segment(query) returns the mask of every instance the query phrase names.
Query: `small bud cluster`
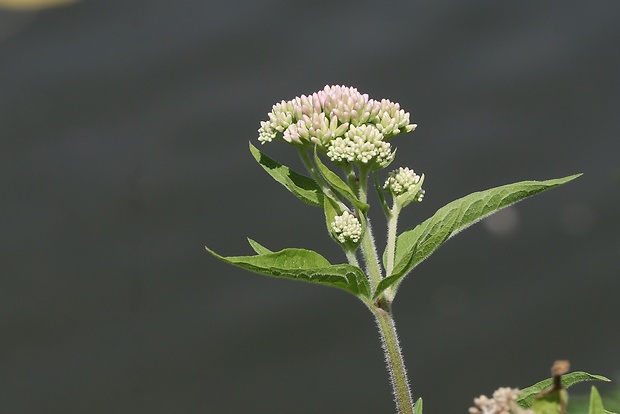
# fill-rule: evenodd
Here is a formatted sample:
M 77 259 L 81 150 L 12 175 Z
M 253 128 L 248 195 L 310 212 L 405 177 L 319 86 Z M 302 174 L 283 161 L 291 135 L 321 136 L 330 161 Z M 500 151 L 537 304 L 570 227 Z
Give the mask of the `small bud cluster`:
M 339 242 L 343 244 L 349 241 L 356 243 L 359 241 L 362 233 L 362 227 L 360 222 L 354 215 L 347 211 L 345 211 L 342 215 L 336 216 L 331 225 L 332 230 Z
M 393 159 L 394 154 L 391 151 L 391 145 L 387 142 L 383 141 L 384 135 L 374 126 L 365 124 L 358 127 L 353 126 L 345 133 L 344 137 L 339 137 L 331 141 L 327 149 L 327 155 L 332 161 L 339 162 L 359 162 L 366 164 L 374 160 L 381 166 L 389 164 Z
M 534 414 L 534 412 L 530 410 L 525 410 L 519 407 L 516 403 L 519 394 L 519 390 L 505 387 L 496 390 L 493 394 L 493 398 L 489 398 L 483 395 L 474 399 L 475 406 L 468 409 L 470 414 Z
M 385 99 L 378 101 L 369 98 L 368 94 L 361 94 L 356 88 L 329 85 L 309 96 L 296 97 L 290 101 L 283 101 L 273 106 L 272 111 L 268 114 L 269 120 L 261 122 L 258 139 L 262 143 L 270 142 L 278 138 L 292 144 L 303 145 L 307 143 L 314 144 L 321 150 L 325 151 L 332 160 L 338 162 L 350 162 L 367 164 L 374 162 L 380 166 L 387 165 L 393 158 L 391 146 L 386 140 L 396 135 L 413 131 L 417 125 L 409 123 L 409 114 L 401 109 L 399 104 Z
M 405 193 L 418 184 L 421 178 L 421 177 L 412 170 L 407 167 L 401 167 L 397 170 L 395 170 L 390 173 L 385 183 L 383 188 L 391 192 L 395 197 Z M 425 192 L 422 188 L 417 193 L 415 201 L 421 202 L 424 196 Z

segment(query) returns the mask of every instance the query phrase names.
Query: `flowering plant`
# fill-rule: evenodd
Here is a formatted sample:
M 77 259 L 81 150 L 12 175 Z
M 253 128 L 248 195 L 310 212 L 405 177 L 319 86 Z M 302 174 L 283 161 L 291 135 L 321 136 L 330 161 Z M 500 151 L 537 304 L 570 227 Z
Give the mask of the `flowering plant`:
M 222 261 L 264 275 L 305 281 L 343 289 L 359 298 L 374 316 L 378 327 L 398 414 L 422 413 L 422 398 L 414 404 L 392 314 L 392 304 L 403 279 L 444 242 L 472 224 L 523 199 L 573 180 L 581 174 L 544 181 L 524 181 L 470 194 L 443 206 L 432 216 L 415 227 L 397 235 L 398 219 L 402 209 L 423 200 L 425 176 L 408 167 L 400 167 L 389 173 L 381 184 L 378 173 L 393 162 L 396 151 L 391 141 L 394 137 L 414 131 L 417 126 L 410 122 L 410 114 L 401 109 L 399 104 L 386 99 L 376 100 L 352 87 L 327 86 L 320 91 L 275 104 L 258 131 L 258 141 L 262 144 L 282 141 L 296 149 L 310 176 L 303 175 L 270 158 L 250 143 L 250 151 L 258 163 L 278 182 L 303 202 L 324 209 L 328 234 L 343 250 L 348 263 L 332 264 L 317 252 L 296 248 L 273 251 L 250 239 L 249 243 L 257 255 L 224 257 L 207 248 L 209 252 Z M 502 388 L 493 399 L 478 398 L 472 413 L 521 412 L 532 407 L 533 401 L 517 404 L 516 390 Z M 370 176 L 387 221 L 387 240 L 383 253 L 379 255 L 368 215 L 368 195 Z M 579 380 L 605 378 L 579 372 Z M 548 411 L 534 411 L 540 414 Z

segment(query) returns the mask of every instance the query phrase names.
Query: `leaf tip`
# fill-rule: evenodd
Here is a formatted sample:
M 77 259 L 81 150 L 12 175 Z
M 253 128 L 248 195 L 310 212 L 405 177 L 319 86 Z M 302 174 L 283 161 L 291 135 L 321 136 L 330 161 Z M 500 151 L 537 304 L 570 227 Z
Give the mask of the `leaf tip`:
M 222 256 L 221 256 L 207 246 L 205 244 L 205 250 L 212 255 L 217 258 L 222 258 Z

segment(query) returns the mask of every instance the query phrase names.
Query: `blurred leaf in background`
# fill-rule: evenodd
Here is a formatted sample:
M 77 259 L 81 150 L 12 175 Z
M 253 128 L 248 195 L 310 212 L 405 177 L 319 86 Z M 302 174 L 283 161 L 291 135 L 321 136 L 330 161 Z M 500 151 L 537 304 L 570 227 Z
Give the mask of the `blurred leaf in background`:
M 611 412 L 615 412 L 620 413 L 620 386 L 617 385 L 620 378 L 613 381 L 616 385 L 616 388 L 611 390 L 601 392 L 605 409 Z M 570 412 L 577 413 L 587 413 L 590 401 L 590 393 L 584 394 L 571 395 L 569 405 Z
M 72 4 L 78 1 L 76 0 L 0 0 L 0 9 L 4 9 L 3 8 L 16 11 L 35 11 L 41 9 L 59 6 L 64 6 Z

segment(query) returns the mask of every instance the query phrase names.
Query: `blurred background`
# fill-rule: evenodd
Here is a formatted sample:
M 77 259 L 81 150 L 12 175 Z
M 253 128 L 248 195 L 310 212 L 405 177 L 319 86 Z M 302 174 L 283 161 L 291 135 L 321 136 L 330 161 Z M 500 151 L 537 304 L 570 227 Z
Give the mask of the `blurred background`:
M 404 210 L 400 230 L 412 227 L 446 203 L 471 192 L 521 180 L 555 178 L 583 171 L 580 179 L 507 209 L 453 239 L 409 276 L 399 292 L 394 309 L 414 395 L 424 397 L 425 413 L 465 413 L 473 398 L 502 386 L 525 387 L 548 376 L 553 359 L 570 359 L 574 368 L 620 380 L 620 300 L 620 79 L 620 3 L 616 1 L 353 1 L 215 0 L 147 1 L 91 0 L 50 7 L 54 1 L 1 0 L 0 5 L 0 413 L 391 413 L 395 409 L 372 316 L 357 299 L 340 290 L 259 276 L 223 264 L 204 252 L 204 244 L 227 256 L 252 253 L 244 237 L 250 237 L 275 250 L 293 246 L 318 250 L 334 263 L 346 260 L 324 230 L 322 210 L 304 205 L 278 185 L 253 161 L 247 147 L 274 102 L 314 92 L 327 84 L 351 85 L 374 98 L 398 101 L 419 127 L 413 134 L 398 137 L 395 166 L 409 166 L 426 175 L 424 202 Z M 275 143 L 261 147 L 269 156 L 295 167 L 300 164 L 291 146 Z M 383 222 L 377 207 L 372 214 L 379 245 L 385 243 Z

